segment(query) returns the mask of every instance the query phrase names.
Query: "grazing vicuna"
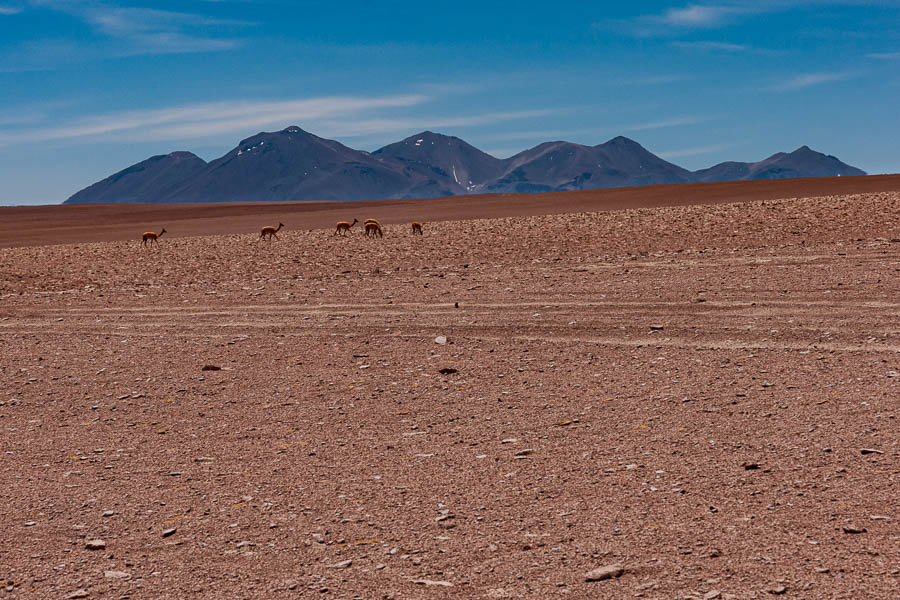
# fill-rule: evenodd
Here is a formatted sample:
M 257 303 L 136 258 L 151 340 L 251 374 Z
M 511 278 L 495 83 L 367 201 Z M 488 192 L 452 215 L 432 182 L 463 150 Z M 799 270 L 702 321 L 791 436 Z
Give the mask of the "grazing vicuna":
M 337 222 L 336 227 L 335 235 L 339 233 L 343 235 L 347 232 L 349 232 L 352 227 L 359 221 L 355 217 L 352 223 L 345 221 L 341 221 Z
M 273 226 L 268 226 L 262 227 L 259 238 L 261 239 L 267 236 L 270 241 L 273 238 L 278 239 L 277 233 L 284 225 L 280 222 L 277 228 Z
M 375 221 L 373 220 L 365 223 L 365 234 L 368 238 L 370 235 L 374 237 L 376 235 L 383 238 L 383 232 L 381 226 Z
M 154 242 L 158 247 L 158 238 L 162 236 L 167 231 L 164 227 L 159 234 L 152 232 L 144 232 L 142 235 L 142 246 L 149 246 L 149 242 Z
M 413 222 L 412 225 L 412 234 L 416 234 L 423 235 L 422 223 L 418 222 Z

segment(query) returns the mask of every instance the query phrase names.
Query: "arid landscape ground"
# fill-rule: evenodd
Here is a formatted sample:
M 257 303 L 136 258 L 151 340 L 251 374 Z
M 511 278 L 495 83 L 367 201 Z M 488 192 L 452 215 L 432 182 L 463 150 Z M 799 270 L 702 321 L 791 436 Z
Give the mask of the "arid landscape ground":
M 897 177 L 811 183 L 688 186 L 655 191 L 517 197 L 361 204 L 310 209 L 301 227 L 285 218 L 285 207 L 63 207 L 3 210 L 0 262 L 0 402 L 2 503 L 0 510 L 0 596 L 15 598 L 840 598 L 894 599 L 900 589 L 900 183 Z M 333 235 L 333 217 L 383 220 L 384 239 Z M 148 250 L 139 245 L 142 230 L 170 231 Z M 286 224 L 273 242 L 257 240 L 260 225 Z M 426 220 L 423 237 L 410 235 L 411 220 Z

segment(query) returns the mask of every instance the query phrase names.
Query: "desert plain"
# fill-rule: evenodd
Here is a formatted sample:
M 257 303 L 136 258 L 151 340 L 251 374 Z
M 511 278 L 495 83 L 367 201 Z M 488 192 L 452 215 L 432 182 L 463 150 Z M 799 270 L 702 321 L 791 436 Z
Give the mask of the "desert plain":
M 97 206 L 0 209 L 0 451 L 0 597 L 19 598 L 842 598 L 897 599 L 900 583 L 900 177 L 732 185 L 706 184 L 642 190 L 333 205 L 158 207 Z M 383 220 L 384 238 L 333 234 L 334 217 Z M 155 247 L 142 248 L 139 234 L 165 226 L 168 232 Z M 285 222 L 275 241 L 258 240 L 259 226 Z M 410 235 L 411 220 L 425 220 L 424 236 Z

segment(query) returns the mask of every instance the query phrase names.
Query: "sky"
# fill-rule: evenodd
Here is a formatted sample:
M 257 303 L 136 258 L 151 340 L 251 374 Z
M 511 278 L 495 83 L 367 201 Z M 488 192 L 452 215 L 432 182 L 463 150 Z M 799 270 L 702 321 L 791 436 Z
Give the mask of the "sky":
M 153 155 L 188 149 L 208 161 L 223 155 L 245 138 L 291 125 L 369 152 L 426 129 L 459 137 L 501 159 L 545 141 L 562 140 L 594 146 L 622 134 L 656 154 L 693 171 L 727 160 L 753 161 L 806 145 L 874 174 L 900 171 L 900 0 L 729 0 L 709 2 L 633 2 L 497 0 L 363 1 L 195 0 L 132 2 L 80 0 L 0 0 L 0 205 L 59 203 L 82 188 Z

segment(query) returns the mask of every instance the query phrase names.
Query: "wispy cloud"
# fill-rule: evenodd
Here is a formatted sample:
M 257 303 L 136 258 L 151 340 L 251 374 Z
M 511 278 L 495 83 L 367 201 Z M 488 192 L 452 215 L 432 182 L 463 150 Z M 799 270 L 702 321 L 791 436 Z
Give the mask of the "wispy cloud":
M 377 112 L 387 109 L 415 107 L 431 99 L 418 93 L 375 97 L 323 97 L 277 101 L 242 101 L 201 103 L 146 110 L 121 111 L 91 116 L 52 126 L 14 127 L 28 121 L 10 117 L 5 128 L 0 127 L 0 147 L 15 144 L 72 141 L 80 143 L 178 141 L 190 142 L 225 135 L 248 135 L 264 128 L 281 128 L 291 124 L 299 124 L 321 135 L 354 138 L 370 135 L 430 128 L 475 126 L 512 120 L 544 116 L 554 111 L 548 109 L 482 113 L 473 115 L 402 118 L 380 117 Z
M 22 12 L 22 10 L 20 7 L 4 6 L 0 5 L 0 15 L 13 15 Z
M 414 106 L 426 101 L 428 97 L 421 95 L 397 95 L 377 97 L 324 97 L 278 101 L 243 101 L 201 103 L 146 110 L 121 111 L 85 117 L 51 127 L 19 128 L 0 132 L 0 145 L 68 140 L 77 139 L 80 143 L 116 140 L 141 141 L 201 139 L 227 133 L 245 133 L 259 127 L 274 125 L 278 126 L 324 119 L 359 117 L 377 109 Z
M 691 156 L 695 156 L 716 153 L 732 148 L 736 144 L 716 144 L 714 145 L 691 147 L 657 153 L 659 156 L 665 159 L 671 159 Z
M 761 2 L 742 2 L 738 0 L 729 1 L 725 0 L 717 3 L 693 3 L 678 7 L 670 8 L 660 13 L 643 15 L 630 19 L 609 20 L 595 23 L 594 26 L 601 29 L 612 28 L 640 37 L 646 37 L 677 34 L 692 30 L 716 28 L 731 24 L 743 16 L 767 11 L 772 9 L 771 5 Z
M 680 8 L 672 8 L 659 15 L 645 17 L 651 21 L 670 26 L 688 28 L 704 28 L 718 26 L 729 21 L 738 15 L 754 12 L 752 8 L 746 4 L 742 5 L 736 4 L 730 5 L 693 4 Z
M 900 59 L 900 52 L 893 52 L 891 53 L 871 53 L 866 55 L 866 57 L 875 59 L 886 60 L 896 60 Z
M 171 54 L 224 51 L 237 47 L 242 41 L 232 35 L 236 29 L 252 26 L 253 22 L 211 18 L 200 14 L 133 7 L 114 6 L 100 2 L 75 2 L 64 0 L 31 0 L 34 6 L 67 14 L 87 24 L 99 38 L 114 45 L 105 49 L 105 56 L 124 56 L 144 54 Z
M 628 125 L 619 128 L 620 131 L 629 132 L 650 130 L 673 127 L 698 124 L 712 120 L 712 117 L 692 116 L 685 116 L 664 120 Z
M 678 41 L 671 44 L 674 47 L 691 50 L 710 51 L 720 51 L 742 53 L 751 51 L 752 47 L 742 44 L 736 44 L 723 42 L 707 41 L 696 41 L 690 42 Z
M 716 29 L 734 25 L 754 16 L 800 10 L 809 10 L 820 5 L 842 5 L 896 7 L 895 0 L 714 0 L 707 2 L 692 2 L 681 6 L 669 8 L 657 13 L 641 15 L 630 19 L 606 20 L 594 24 L 595 28 L 605 29 L 612 28 L 640 37 L 667 36 L 680 34 L 691 31 Z
M 583 129 L 569 130 L 562 130 L 557 129 L 553 130 L 516 131 L 503 133 L 491 134 L 484 138 L 493 141 L 539 140 L 541 141 L 558 140 L 570 136 L 583 134 L 587 131 Z
M 784 53 L 781 51 L 744 44 L 740 44 L 725 42 L 702 40 L 704 41 L 679 41 L 671 42 L 670 46 L 688 51 L 731 54 L 760 55 L 772 56 Z
M 318 123 L 317 127 L 324 135 L 351 138 L 367 136 L 381 133 L 402 132 L 435 128 L 468 127 L 485 125 L 515 120 L 541 117 L 559 111 L 551 109 L 495 112 L 458 116 L 442 116 L 392 119 L 386 118 L 362 119 L 350 121 L 346 120 L 324 120 Z
M 846 72 L 820 72 L 818 73 L 808 73 L 795 76 L 781 83 L 774 85 L 771 89 L 775 91 L 791 91 L 803 89 L 813 86 L 828 83 L 845 80 L 852 78 L 854 74 Z

